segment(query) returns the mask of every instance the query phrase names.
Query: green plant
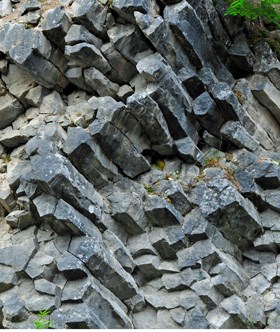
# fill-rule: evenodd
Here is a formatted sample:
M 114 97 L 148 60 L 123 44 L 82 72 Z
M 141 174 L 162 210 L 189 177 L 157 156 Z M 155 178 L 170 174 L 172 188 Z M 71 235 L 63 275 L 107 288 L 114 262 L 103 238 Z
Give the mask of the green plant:
M 38 312 L 38 318 L 35 322 L 34 320 L 35 329 L 48 329 L 52 327 L 52 321 L 47 319 L 45 319 L 50 313 L 50 311 L 48 310 L 42 310 Z
M 226 12 L 225 15 L 241 16 L 247 19 L 252 20 L 258 20 L 262 23 L 263 19 L 267 23 L 271 23 L 275 24 L 279 29 L 280 25 L 280 0 L 227 0 L 229 7 Z

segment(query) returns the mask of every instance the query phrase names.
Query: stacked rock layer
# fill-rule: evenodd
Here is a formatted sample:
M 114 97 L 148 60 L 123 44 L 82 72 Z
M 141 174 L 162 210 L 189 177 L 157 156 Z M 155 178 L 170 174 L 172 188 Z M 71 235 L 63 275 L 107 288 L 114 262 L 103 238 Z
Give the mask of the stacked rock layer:
M 227 6 L 224 0 L 112 0 L 81 0 L 40 1 L 1 0 L 0 5 L 0 73 L 0 221 L 0 328 L 32 328 L 40 310 L 48 310 L 54 328 L 279 328 L 280 315 L 280 190 L 280 63 L 269 46 L 263 39 L 249 46 L 242 19 L 224 16 Z

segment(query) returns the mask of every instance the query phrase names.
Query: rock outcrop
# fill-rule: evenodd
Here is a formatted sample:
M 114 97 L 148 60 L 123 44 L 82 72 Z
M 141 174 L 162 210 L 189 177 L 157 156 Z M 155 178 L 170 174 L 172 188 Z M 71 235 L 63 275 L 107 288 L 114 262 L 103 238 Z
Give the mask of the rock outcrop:
M 2 0 L 0 7 L 0 328 L 33 328 L 39 311 L 46 310 L 54 328 L 136 328 L 204 328 L 279 328 L 280 295 L 279 290 L 280 264 L 279 248 L 280 244 L 280 62 L 265 41 L 248 42 L 244 22 L 238 18 L 224 16 L 227 4 L 224 0 L 195 1 L 189 0 L 94 0 L 24 1 Z

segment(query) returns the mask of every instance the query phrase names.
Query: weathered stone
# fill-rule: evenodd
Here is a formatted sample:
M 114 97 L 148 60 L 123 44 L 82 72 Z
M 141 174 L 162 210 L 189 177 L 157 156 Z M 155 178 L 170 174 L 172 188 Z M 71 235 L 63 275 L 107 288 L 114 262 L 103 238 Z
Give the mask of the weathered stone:
M 147 198 L 147 199 L 144 206 L 145 213 L 149 222 L 153 225 L 160 226 L 168 226 L 177 225 L 181 223 L 182 221 L 182 217 L 180 213 L 169 203 L 163 198 L 156 196 L 151 196 Z
M 177 150 L 179 154 L 185 161 L 190 163 L 193 162 L 198 164 L 202 164 L 203 162 L 203 155 L 196 145 L 192 140 L 190 137 L 186 137 L 174 141 Z
M 280 212 L 280 195 L 279 190 L 275 189 L 270 189 L 272 190 L 266 190 L 264 194 L 265 196 L 265 200 L 268 205 L 271 209 L 277 211 L 275 212 Z
M 162 274 L 162 272 L 160 272 L 160 264 L 161 262 L 159 257 L 154 255 L 145 254 L 145 255 L 140 256 L 135 258 L 134 260 L 137 267 L 146 277 L 152 279 L 159 278 Z
M 86 83 L 98 93 L 100 97 L 104 96 L 108 96 L 115 97 L 119 89 L 119 85 L 110 81 L 104 74 L 95 68 L 91 67 L 84 70 L 84 75 Z
M 6 216 L 6 220 L 9 225 L 14 228 L 24 229 L 27 228 L 35 223 L 35 221 L 29 212 L 21 210 L 14 210 Z
M 107 184 L 108 184 L 108 179 L 112 180 L 116 178 L 118 174 L 118 169 L 112 162 L 104 153 L 98 143 L 85 131 L 81 128 L 68 128 L 68 136 L 63 148 L 64 152 L 69 156 L 69 158 L 73 164 L 87 179 L 91 183 L 96 187 L 99 188 Z M 79 157 L 82 155 L 84 156 L 83 160 Z
M 71 25 L 71 21 L 64 8 L 61 6 L 62 7 L 57 7 L 49 10 L 44 14 L 44 18 L 41 24 L 41 27 L 43 32 L 46 36 L 51 41 L 62 49 L 64 49 L 65 44 L 64 39 Z
M 280 121 L 280 113 L 279 102 L 280 104 L 279 95 L 279 91 L 271 82 L 268 78 L 260 75 L 253 75 L 250 80 L 250 87 L 253 93 L 262 105 L 269 109 L 269 110 L 279 123 Z
M 56 296 L 60 296 L 61 292 L 61 289 L 55 285 L 55 284 L 43 279 L 39 279 L 34 281 L 35 290 L 40 293 L 45 294 Z
M 250 151 L 254 151 L 258 148 L 259 144 L 259 142 L 255 141 L 242 125 L 237 121 L 227 121 L 222 127 L 220 130 L 221 134 L 227 139 L 238 147 L 241 148 L 246 148 Z
M 186 313 L 183 326 L 184 329 L 205 329 L 209 328 L 209 323 L 203 314 L 199 309 L 193 308 L 195 309 L 188 310 Z
M 25 97 L 26 100 L 30 105 L 35 107 L 39 107 L 44 97 L 48 94 L 48 90 L 45 88 L 41 86 L 36 86 L 38 87 L 31 88 L 28 92 Z
M 72 46 L 68 45 L 65 48 L 65 55 L 71 59 L 71 65 L 75 67 L 80 67 L 85 68 L 90 67 L 94 67 L 100 71 L 105 74 L 111 70 L 111 67 L 107 61 L 102 54 L 94 45 L 83 42 L 84 43 L 79 43 Z
M 63 274 L 67 279 L 68 280 L 75 280 L 80 279 L 78 280 L 85 278 L 87 275 L 87 273 L 84 265 L 83 262 L 73 255 L 67 252 L 66 252 L 58 259 L 57 263 L 57 267 L 59 271 L 63 273 Z
M 149 234 L 145 233 L 139 235 L 133 236 L 128 239 L 127 247 L 134 259 L 135 258 L 139 256 L 147 254 L 150 255 L 156 255 L 156 252 L 151 243 L 150 244 Z
M 33 279 L 42 278 L 52 282 L 54 278 L 54 276 L 57 274 L 57 270 L 54 258 L 52 256 L 48 255 L 41 251 L 38 251 L 35 255 L 30 261 L 25 269 L 25 271 L 30 278 Z
M 116 192 L 116 193 L 108 197 L 111 204 L 113 218 L 119 222 L 129 234 L 134 235 L 138 234 L 143 233 L 148 225 L 144 212 L 142 202 L 138 194 L 132 193 L 128 197 L 126 193 Z
M 133 64 L 136 65 L 137 62 L 135 58 L 137 54 L 149 50 L 149 47 L 145 40 L 141 37 L 141 33 L 138 27 L 134 25 L 130 24 L 124 25 L 118 24 L 113 27 L 107 32 L 111 42 L 113 43 L 116 48 L 122 55 L 126 59 Z
M 102 197 L 97 193 L 93 187 L 72 165 L 66 158 L 58 154 L 45 154 L 47 155 L 33 157 L 32 162 L 32 168 L 34 172 L 34 180 L 37 181 L 44 191 L 50 194 L 61 198 L 74 207 L 79 211 L 92 220 L 96 220 L 100 218 L 103 205 Z
M 72 19 L 74 23 L 83 25 L 84 27 L 97 36 L 101 38 L 105 37 L 105 22 L 108 8 L 104 6 L 98 1 L 94 0 L 87 1 L 89 0 L 80 0 L 73 2 L 72 9 L 73 12 Z
M 10 148 L 14 148 L 27 142 L 28 140 L 28 135 L 25 134 L 24 131 L 20 130 L 12 130 L 11 127 L 8 127 L 3 130 L 0 136 L 0 143 L 4 145 L 5 147 Z
M 247 328 L 247 327 L 239 318 L 231 317 L 224 309 L 217 307 L 209 312 L 206 317 L 211 327 L 217 329 L 229 329 L 238 328 L 242 329 L 243 328 Z
M 3 313 L 5 320 L 12 322 L 19 322 L 24 321 L 28 318 L 28 313 L 25 307 L 25 302 L 19 297 L 15 294 L 8 296 L 4 301 L 3 309 Z
M 108 250 L 104 248 L 100 242 L 93 238 L 81 237 L 77 237 L 71 240 L 69 251 L 83 261 L 87 266 L 95 277 L 100 280 L 102 284 L 110 290 L 121 299 L 126 299 L 134 296 L 137 292 L 137 287 L 132 277 L 126 272 L 124 270 L 118 261 L 112 255 Z
M 134 15 L 138 25 L 145 35 L 152 43 L 159 53 L 166 58 L 171 67 L 177 73 L 179 69 L 186 67 L 189 68 L 193 68 L 181 45 L 175 37 L 172 32 L 168 24 L 164 21 L 162 17 L 158 16 L 155 18 L 150 15 L 146 15 L 137 11 Z
M 90 134 L 98 141 L 104 150 L 110 157 L 123 171 L 127 175 L 132 178 L 150 169 L 150 167 L 147 161 L 136 149 L 123 133 L 121 132 L 114 126 L 105 120 L 95 120 L 89 127 Z
M 147 329 L 151 328 L 155 326 L 157 322 L 157 312 L 152 306 L 148 305 L 143 309 L 143 310 L 138 313 L 134 313 L 132 321 L 133 321 L 133 324 L 134 328 L 145 329 L 143 328 Z
M 148 137 L 150 139 L 152 148 L 156 151 L 162 155 L 172 153 L 172 139 L 169 132 L 167 124 L 156 102 L 150 97 L 145 93 L 135 94 L 128 98 L 127 103 L 128 112 L 134 115 L 145 130 Z
M 123 1 L 125 0 L 117 0 L 112 3 L 112 9 L 117 12 L 119 16 L 132 23 L 135 23 L 134 15 L 134 11 L 135 12 L 147 13 L 149 4 L 147 0 L 141 0 L 140 2 L 135 0 Z
M 16 202 L 13 194 L 10 188 L 7 180 L 2 180 L 0 184 L 0 203 L 6 211 L 10 213 L 15 206 Z
M 119 84 L 128 83 L 137 73 L 137 71 L 133 64 L 124 58 L 121 54 L 114 46 L 112 43 L 107 43 L 102 45 L 101 50 L 104 55 L 107 59 L 112 68 L 111 71 L 107 74 L 110 79 L 114 82 L 115 82 Z
M 98 38 L 91 33 L 82 25 L 72 24 L 65 37 L 65 43 L 68 45 L 73 45 L 81 43 L 87 43 L 92 44 L 98 48 L 99 49 L 100 48 L 102 44 L 102 40 Z
M 0 110 L 0 129 L 2 129 L 10 125 L 24 110 L 23 105 L 15 98 L 8 94 L 3 95 L 5 96 L 0 96 L 0 105 L 1 103 Z
M 0 293 L 4 292 L 9 289 L 13 287 L 17 284 L 18 278 L 14 269 L 11 267 L 5 265 L 1 265 L 0 274 Z
M 65 88 L 67 84 L 67 81 L 61 72 L 50 62 L 46 59 L 49 59 L 52 51 L 49 41 L 46 39 L 41 31 L 33 29 L 25 29 L 23 25 L 10 23 L 6 23 L 2 28 L 0 32 L 0 50 L 11 57 L 15 62 L 18 65 L 32 74 L 37 82 L 48 88 L 49 87 L 59 86 L 61 88 Z
M 233 45 L 227 51 L 230 57 L 230 58 L 239 71 L 252 72 L 254 61 L 254 56 L 251 50 L 250 49 L 245 36 L 243 33 L 241 33 L 235 36 Z
M 257 293 L 262 294 L 267 290 L 270 288 L 270 284 L 268 280 L 261 274 L 258 274 L 258 275 L 251 279 L 250 280 L 250 284 L 251 288 L 257 292 Z

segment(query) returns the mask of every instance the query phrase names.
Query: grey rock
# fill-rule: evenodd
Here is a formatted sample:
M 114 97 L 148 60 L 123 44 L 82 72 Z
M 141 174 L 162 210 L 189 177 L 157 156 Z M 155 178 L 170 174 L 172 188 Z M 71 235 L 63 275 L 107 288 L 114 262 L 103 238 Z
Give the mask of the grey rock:
M 190 137 L 186 137 L 174 141 L 176 148 L 176 149 L 181 157 L 187 162 L 191 163 L 193 162 L 198 164 L 202 164 L 203 162 L 203 155 L 196 145 Z
M 63 273 L 63 274 L 67 279 L 68 280 L 75 280 L 79 279 L 79 280 L 84 278 L 87 276 L 87 272 L 85 267 L 81 260 L 80 260 L 73 255 L 67 252 L 66 251 L 57 261 L 57 267 L 59 271 Z
M 45 13 L 44 18 L 41 24 L 42 30 L 46 37 L 62 49 L 64 49 L 65 44 L 64 39 L 71 25 L 71 21 L 64 8 L 61 6 L 62 7 L 57 7 L 49 10 Z
M 112 3 L 112 9 L 117 12 L 118 15 L 128 21 L 128 22 L 135 23 L 134 12 L 147 13 L 149 4 L 147 0 L 141 0 L 140 2 L 135 0 L 128 0 L 130 1 L 122 0 L 117 0 Z
M 9 225 L 14 228 L 24 229 L 29 227 L 30 226 L 35 224 L 35 221 L 29 212 L 21 210 L 14 210 L 6 216 L 6 220 Z
M 91 44 L 84 42 L 78 43 L 72 46 L 68 44 L 65 48 L 65 54 L 71 61 L 71 65 L 75 67 L 80 67 L 84 68 L 89 67 L 94 67 L 100 71 L 105 74 L 111 70 L 111 67 L 107 61 L 97 47 Z
M 117 93 L 119 89 L 119 85 L 110 81 L 104 74 L 95 68 L 91 67 L 84 70 L 84 74 L 85 80 L 87 84 L 88 85 L 97 92 L 99 96 L 107 96 L 116 97 Z
M 262 251 L 272 251 L 277 252 L 277 246 L 275 242 L 274 236 L 274 232 L 270 231 L 266 230 L 268 231 L 263 232 L 263 234 L 257 238 L 256 238 L 254 242 L 254 246 L 257 250 Z
M 227 51 L 231 59 L 237 68 L 246 72 L 252 72 L 254 61 L 254 56 L 251 50 L 250 49 L 245 36 L 243 33 L 241 33 L 236 36 L 235 36 L 233 44 Z
M 83 25 L 72 24 L 65 37 L 65 43 L 68 45 L 73 45 L 81 43 L 85 43 L 92 44 L 98 48 L 99 50 L 102 44 L 102 40 L 98 38 L 93 34 L 88 31 Z
M 155 18 L 150 15 L 146 15 L 137 11 L 134 15 L 138 25 L 145 35 L 151 42 L 160 54 L 165 57 L 172 68 L 177 74 L 178 70 L 185 67 L 192 68 L 192 66 L 181 45 L 175 37 L 172 32 L 168 24 L 163 19 L 160 15 Z
M 251 279 L 250 280 L 250 284 L 251 288 L 257 292 L 257 293 L 262 294 L 270 288 L 270 284 L 268 280 L 261 274 L 258 274 L 258 275 Z
M 15 294 L 7 297 L 4 301 L 3 309 L 3 313 L 5 320 L 12 322 L 19 322 L 24 321 L 28 318 L 28 313 L 25 307 L 25 302 L 19 297 Z
M 191 328 L 200 329 L 205 329 L 209 328 L 209 323 L 203 314 L 199 309 L 195 309 L 195 308 L 188 311 L 187 311 L 184 322 L 183 328 L 186 329 L 193 329 Z
M 75 68 L 70 68 L 65 74 L 67 78 L 71 82 L 78 87 L 83 90 L 90 93 L 95 92 L 91 87 L 86 84 L 83 72 L 83 69 L 79 67 L 73 67 Z
M 103 234 L 102 236 L 105 243 L 110 252 L 112 252 L 117 259 L 123 267 L 127 272 L 132 273 L 136 265 L 134 262 L 132 257 L 128 250 L 124 244 L 114 233 L 109 230 L 106 230 Z
M 81 0 L 73 2 L 72 9 L 73 12 L 72 19 L 75 24 L 80 24 L 82 25 L 91 32 L 98 37 L 101 38 L 105 37 L 105 22 L 108 9 L 99 2 L 95 0 L 89 0 L 91 1 L 84 0 Z
M 160 328 L 173 329 L 178 329 L 179 327 L 179 325 L 173 320 L 169 310 L 163 309 L 164 310 L 159 310 L 157 314 L 157 324 L 153 327 L 160 329 Z
M 205 90 L 205 88 L 204 84 L 200 78 L 196 73 L 194 70 L 193 70 L 188 69 L 184 67 L 178 71 L 178 76 L 186 88 L 191 97 L 194 99 L 201 95 Z
M 28 135 L 25 134 L 24 131 L 18 130 L 13 130 L 9 127 L 7 127 L 4 132 L 3 130 L 0 136 L 0 143 L 4 145 L 5 147 L 10 148 L 14 148 L 27 142 L 28 140 Z
M 217 136 L 217 133 L 221 127 L 225 120 L 223 116 L 220 112 L 215 102 L 210 96 L 208 92 L 205 92 L 200 95 L 194 101 L 193 107 L 193 111 L 196 116 L 203 127 L 212 134 L 216 136 Z
M 112 68 L 110 72 L 107 74 L 110 79 L 111 80 L 119 84 L 128 83 L 137 73 L 137 71 L 134 65 L 130 62 L 115 48 L 114 44 L 110 43 L 107 43 L 102 45 L 101 50 L 104 55 L 108 61 Z
M 38 279 L 42 278 L 52 282 L 54 278 L 58 271 L 57 270 L 55 262 L 54 257 L 51 256 L 41 251 L 38 251 L 28 264 L 25 269 L 25 271 L 30 278 L 33 279 Z
M 63 114 L 65 110 L 65 104 L 62 99 L 61 95 L 56 91 L 53 91 L 53 92 L 43 98 L 40 107 L 40 113 L 44 114 L 48 114 L 59 115 Z
M 19 9 L 21 13 L 21 15 L 23 15 L 27 12 L 31 12 L 33 11 L 40 10 L 42 5 L 41 4 L 41 3 L 36 0 L 29 0 L 22 4 L 21 4 Z
M 13 194 L 10 188 L 7 180 L 3 180 L 0 185 L 0 203 L 6 211 L 10 213 L 15 206 L 16 202 Z
M 265 200 L 269 207 L 270 208 L 273 210 L 277 211 L 275 212 L 280 212 L 280 197 L 279 193 L 277 189 L 272 189 L 270 190 L 266 190 L 264 196 L 265 194 Z
M 39 279 L 34 281 L 35 290 L 40 293 L 45 294 L 47 294 L 55 296 L 60 296 L 61 294 L 61 289 L 55 285 L 55 284 L 43 279 Z
M 126 85 L 121 86 L 117 94 L 117 95 L 121 101 L 126 102 L 127 98 L 135 93 L 134 92 L 134 91 L 130 86 L 125 84 Z
M 238 328 L 242 329 L 243 328 L 247 328 L 247 324 L 246 326 L 238 317 L 230 316 L 224 309 L 217 307 L 209 312 L 206 317 L 211 327 L 217 329 L 227 329 Z
M 59 304 L 55 297 L 48 295 L 44 295 L 36 293 L 27 298 L 25 302 L 26 302 L 26 306 L 25 304 L 27 310 L 32 312 L 45 311 L 43 310 L 53 311 Z
M 260 214 L 260 215 L 264 229 L 270 229 L 273 231 L 280 231 L 279 218 L 279 214 L 272 210 L 268 209 L 264 211 Z
M 161 261 L 159 257 L 154 255 L 145 254 L 145 255 L 140 256 L 135 258 L 134 260 L 137 267 L 147 278 L 152 279 L 158 278 L 163 274 L 160 270 L 160 265 Z
M 144 207 L 145 213 L 149 222 L 153 225 L 158 226 L 168 226 L 177 225 L 181 224 L 182 220 L 182 217 L 180 213 L 169 203 L 163 198 L 156 196 L 149 196 L 146 201 Z
M 5 1 L 1 1 L 0 8 L 0 16 L 1 18 L 7 16 L 5 15 L 9 15 L 12 11 L 12 5 L 10 1 L 11 0 L 3 0 Z
M 275 189 L 279 187 L 280 185 L 280 176 L 279 165 L 271 160 L 264 160 L 258 162 L 258 161 L 250 165 L 246 170 L 249 173 L 253 176 L 256 183 L 260 185 L 263 189 Z
M 38 87 L 31 88 L 26 95 L 25 98 L 30 105 L 35 107 L 39 107 L 44 97 L 48 94 L 48 90 L 41 86 L 36 86 Z
M 166 21 L 168 21 L 175 35 L 181 43 L 185 51 L 193 64 L 199 68 L 208 65 L 216 74 L 219 79 L 231 83 L 233 80 L 232 76 L 221 63 L 218 57 L 214 53 L 210 43 L 207 38 L 205 32 L 202 22 L 193 8 L 188 2 L 179 2 L 181 3 L 171 6 L 167 6 L 164 10 L 164 17 Z
M 23 105 L 15 98 L 8 94 L 7 94 L 3 96 L 0 96 L 0 101 L 1 105 L 0 110 L 0 121 L 1 123 L 0 128 L 2 129 L 10 125 L 24 110 Z
M 100 280 L 103 285 L 110 290 L 121 299 L 127 299 L 133 296 L 137 293 L 137 287 L 132 277 L 126 272 L 124 270 L 118 261 L 112 255 L 109 251 L 102 246 L 101 242 L 95 241 L 97 240 L 93 238 L 81 237 L 77 237 L 71 240 L 69 251 L 85 263 L 95 277 Z
M 136 58 L 135 60 L 137 54 L 149 50 L 149 47 L 145 40 L 141 37 L 141 33 L 138 27 L 134 25 L 130 24 L 124 25 L 118 24 L 113 27 L 107 32 L 111 42 L 113 43 L 116 48 L 122 55 L 126 59 L 133 64 L 136 65 Z
M 126 175 L 133 178 L 149 170 L 150 167 L 147 161 L 136 149 L 123 133 L 121 132 L 114 126 L 105 120 L 95 120 L 89 127 L 89 131 L 92 136 L 98 141 L 106 153 L 106 154 L 110 156 L 114 163 L 119 166 Z
M 103 204 L 103 199 L 95 190 L 91 184 L 78 172 L 66 158 L 58 154 L 47 154 L 43 156 L 34 156 L 32 160 L 32 167 L 34 174 L 34 180 L 37 181 L 44 191 L 48 193 L 64 200 L 86 216 L 94 221 L 99 219 L 101 216 Z
M 172 153 L 172 139 L 169 132 L 167 124 L 156 102 L 150 97 L 145 93 L 135 94 L 128 98 L 127 103 L 128 112 L 134 115 L 145 130 L 147 135 L 151 142 L 152 148 L 156 151 L 161 154 L 168 154 Z
M 138 313 L 134 313 L 133 317 L 132 319 L 134 328 L 145 328 L 147 329 L 152 327 L 156 325 L 157 321 L 157 312 L 152 306 L 148 305 L 143 310 Z
M 138 257 L 139 256 L 147 254 L 150 255 L 156 255 L 156 252 L 151 243 L 150 244 L 149 234 L 145 233 L 142 234 L 134 236 L 132 236 L 128 239 L 127 246 L 128 249 L 133 257 L 134 258 Z
M 0 276 L 0 291 L 1 293 L 13 287 L 17 284 L 18 278 L 14 269 L 11 267 L 5 265 L 1 265 Z
M 266 107 L 276 119 L 279 124 L 280 120 L 279 97 L 279 91 L 271 82 L 268 78 L 260 75 L 253 75 L 250 79 L 250 87 L 253 93 L 260 103 Z
M 246 130 L 238 121 L 227 121 L 222 127 L 220 131 L 224 137 L 236 145 L 237 147 L 242 148 L 246 148 L 250 151 L 254 151 L 258 148 L 259 144 Z
M 32 74 L 37 82 L 48 88 L 57 86 L 64 89 L 68 83 L 63 74 L 50 62 L 46 59 L 49 59 L 51 54 L 51 46 L 49 42 L 39 30 L 31 29 L 25 29 L 23 25 L 7 23 L 2 26 L 0 33 L 0 48 L 2 52 L 10 56 L 15 62 L 18 65 Z M 47 71 L 48 75 L 45 75 Z
M 104 153 L 98 143 L 85 131 L 81 128 L 68 128 L 68 135 L 63 148 L 64 152 L 69 156 L 69 158 L 73 164 L 87 179 L 91 183 L 96 187 L 100 188 L 108 183 L 108 179 L 112 180 L 116 178 L 118 174 L 118 169 L 112 162 Z M 81 155 L 85 156 L 81 161 Z

